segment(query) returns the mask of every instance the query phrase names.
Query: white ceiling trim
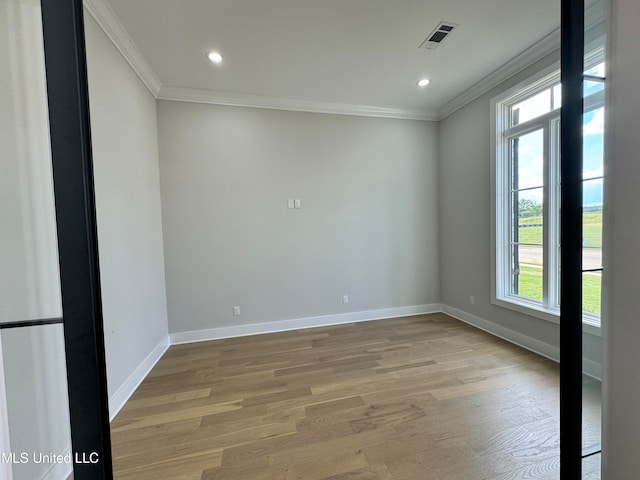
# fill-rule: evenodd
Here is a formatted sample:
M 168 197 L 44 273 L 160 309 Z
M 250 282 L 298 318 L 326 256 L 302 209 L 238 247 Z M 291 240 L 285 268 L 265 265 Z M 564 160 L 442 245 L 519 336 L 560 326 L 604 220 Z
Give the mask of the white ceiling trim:
M 440 108 L 438 110 L 438 120 L 441 120 L 458 110 L 533 64 L 560 48 L 560 29 L 557 29 L 521 53 Z
M 84 6 L 154 96 L 159 99 L 223 105 L 335 114 L 404 119 L 437 121 L 443 119 L 489 91 L 547 55 L 559 49 L 560 43 L 560 29 L 556 30 L 527 49 L 474 85 L 438 109 L 409 109 L 336 103 L 281 97 L 275 97 L 247 94 L 236 94 L 206 90 L 163 86 L 152 68 L 134 43 L 109 5 L 103 0 L 84 0 Z M 593 4 L 600 4 L 602 0 L 595 0 Z
M 281 97 L 277 97 L 248 94 L 236 94 L 199 89 L 161 86 L 157 99 L 199 103 L 246 107 L 333 114 L 416 120 L 437 120 L 437 112 L 433 109 L 406 109 L 386 107 L 357 105 Z
M 438 109 L 438 120 L 441 120 L 502 83 L 552 52 L 560 49 L 561 39 L 560 29 L 558 28 L 483 79 Z M 607 10 L 603 0 L 593 0 L 585 11 L 585 26 L 587 31 L 597 28 L 601 23 L 606 21 L 606 14 Z
M 119 20 L 109 5 L 102 0 L 83 0 L 84 8 L 88 11 L 132 68 L 155 98 L 160 90 L 161 82 L 140 51 L 129 36 Z
M 130 37 L 109 5 L 103 0 L 84 0 L 84 6 L 153 95 L 158 99 L 236 106 L 347 115 L 418 120 L 438 120 L 436 109 L 423 110 L 347 104 L 278 97 L 244 94 L 235 94 L 205 90 L 163 86 L 154 71 Z

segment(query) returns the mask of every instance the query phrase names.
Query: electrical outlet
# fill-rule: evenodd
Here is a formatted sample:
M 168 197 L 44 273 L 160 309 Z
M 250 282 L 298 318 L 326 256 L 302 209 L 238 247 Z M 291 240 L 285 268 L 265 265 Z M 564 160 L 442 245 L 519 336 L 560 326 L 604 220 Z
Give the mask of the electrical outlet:
M 235 316 L 239 316 L 240 314 L 240 307 L 238 306 L 234 306 L 233 309 L 233 315 Z
M 475 296 L 470 296 L 469 299 L 469 304 L 474 305 L 475 305 Z
M 348 304 L 349 303 L 349 299 L 348 295 L 343 295 L 342 299 L 342 303 L 344 304 Z

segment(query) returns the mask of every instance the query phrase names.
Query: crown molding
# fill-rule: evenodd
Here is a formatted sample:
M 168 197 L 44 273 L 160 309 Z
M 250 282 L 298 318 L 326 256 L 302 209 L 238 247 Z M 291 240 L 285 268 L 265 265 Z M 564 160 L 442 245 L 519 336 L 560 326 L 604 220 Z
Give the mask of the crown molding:
M 560 48 L 560 29 L 557 29 L 525 50 L 471 87 L 438 109 L 438 120 L 441 120 L 458 110 L 533 64 Z
M 111 8 L 104 0 L 84 0 L 84 7 L 95 20 L 156 99 L 235 106 L 346 115 L 403 119 L 437 121 L 443 119 L 489 91 L 547 55 L 559 49 L 560 45 L 560 29 L 555 30 L 465 91 L 438 109 L 410 109 L 337 103 L 281 97 L 276 97 L 248 94 L 229 93 L 189 88 L 162 86 L 161 82 L 151 67 L 128 34 Z M 587 9 L 588 27 L 602 21 L 601 14 L 589 15 L 602 9 L 603 0 L 595 0 Z
M 275 97 L 259 95 L 229 93 L 198 89 L 164 86 L 126 31 L 114 12 L 104 0 L 84 0 L 84 6 L 88 13 L 93 17 L 104 32 L 156 99 L 234 106 L 321 113 L 417 120 L 438 120 L 436 109 L 425 110 L 346 104 L 281 97 Z
M 438 109 L 438 120 L 442 120 L 448 116 L 528 67 L 553 52 L 560 49 L 561 39 L 559 28 L 522 52 L 502 66 L 450 101 Z M 607 8 L 604 0 L 594 0 L 587 7 L 585 11 L 585 28 L 587 32 L 595 31 L 606 22 Z
M 161 100 L 166 100 L 210 104 L 293 111 L 360 116 L 415 120 L 437 120 L 437 112 L 433 110 L 406 109 L 386 107 L 358 105 L 269 96 L 219 92 L 209 90 L 162 86 L 157 98 Z
M 95 20 L 107 36 L 126 60 L 155 98 L 157 97 L 161 84 L 160 80 L 128 34 L 115 14 L 108 4 L 103 0 L 84 0 L 83 4 L 85 8 Z

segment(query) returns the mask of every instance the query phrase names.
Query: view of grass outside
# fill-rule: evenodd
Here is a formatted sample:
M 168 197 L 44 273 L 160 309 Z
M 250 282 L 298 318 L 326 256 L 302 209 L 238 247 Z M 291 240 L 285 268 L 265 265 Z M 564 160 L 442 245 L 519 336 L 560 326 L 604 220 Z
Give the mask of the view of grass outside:
M 583 217 L 583 242 L 585 246 L 598 247 L 602 245 L 602 210 L 588 211 L 584 210 Z M 519 243 L 541 243 L 542 237 L 542 215 L 538 215 L 527 217 L 521 217 L 519 221 Z
M 594 272 L 592 273 L 583 273 L 583 311 L 599 315 L 601 314 L 601 272 Z
M 518 278 L 518 294 L 534 300 L 542 301 L 543 283 L 542 256 L 542 248 L 539 246 L 539 260 L 526 259 L 521 256 L 520 271 Z M 543 239 L 541 205 L 532 205 L 526 203 L 520 205 L 519 238 L 519 243 L 541 243 Z M 602 241 L 602 207 L 585 207 L 583 215 L 583 243 L 585 247 L 601 247 Z M 601 304 L 601 272 L 584 272 L 583 277 L 583 310 L 600 316 Z M 600 248 L 584 248 L 584 268 L 599 266 L 601 252 Z M 530 252 L 538 250 L 536 247 L 528 247 Z
M 542 268 L 541 266 L 527 265 L 520 264 L 520 272 L 518 276 L 518 294 L 534 300 L 542 301 L 543 281 Z

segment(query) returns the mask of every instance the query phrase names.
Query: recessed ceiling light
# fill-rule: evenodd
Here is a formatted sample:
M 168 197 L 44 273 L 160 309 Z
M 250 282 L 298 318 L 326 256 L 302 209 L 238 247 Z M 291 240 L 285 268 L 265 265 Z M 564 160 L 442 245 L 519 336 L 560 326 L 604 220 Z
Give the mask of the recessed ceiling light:
M 211 51 L 207 53 L 207 57 L 212 63 L 219 64 L 221 63 L 223 59 L 222 55 L 218 52 L 214 51 Z
M 420 87 L 425 87 L 430 84 L 430 80 L 426 78 L 425 78 L 418 80 L 417 85 Z

